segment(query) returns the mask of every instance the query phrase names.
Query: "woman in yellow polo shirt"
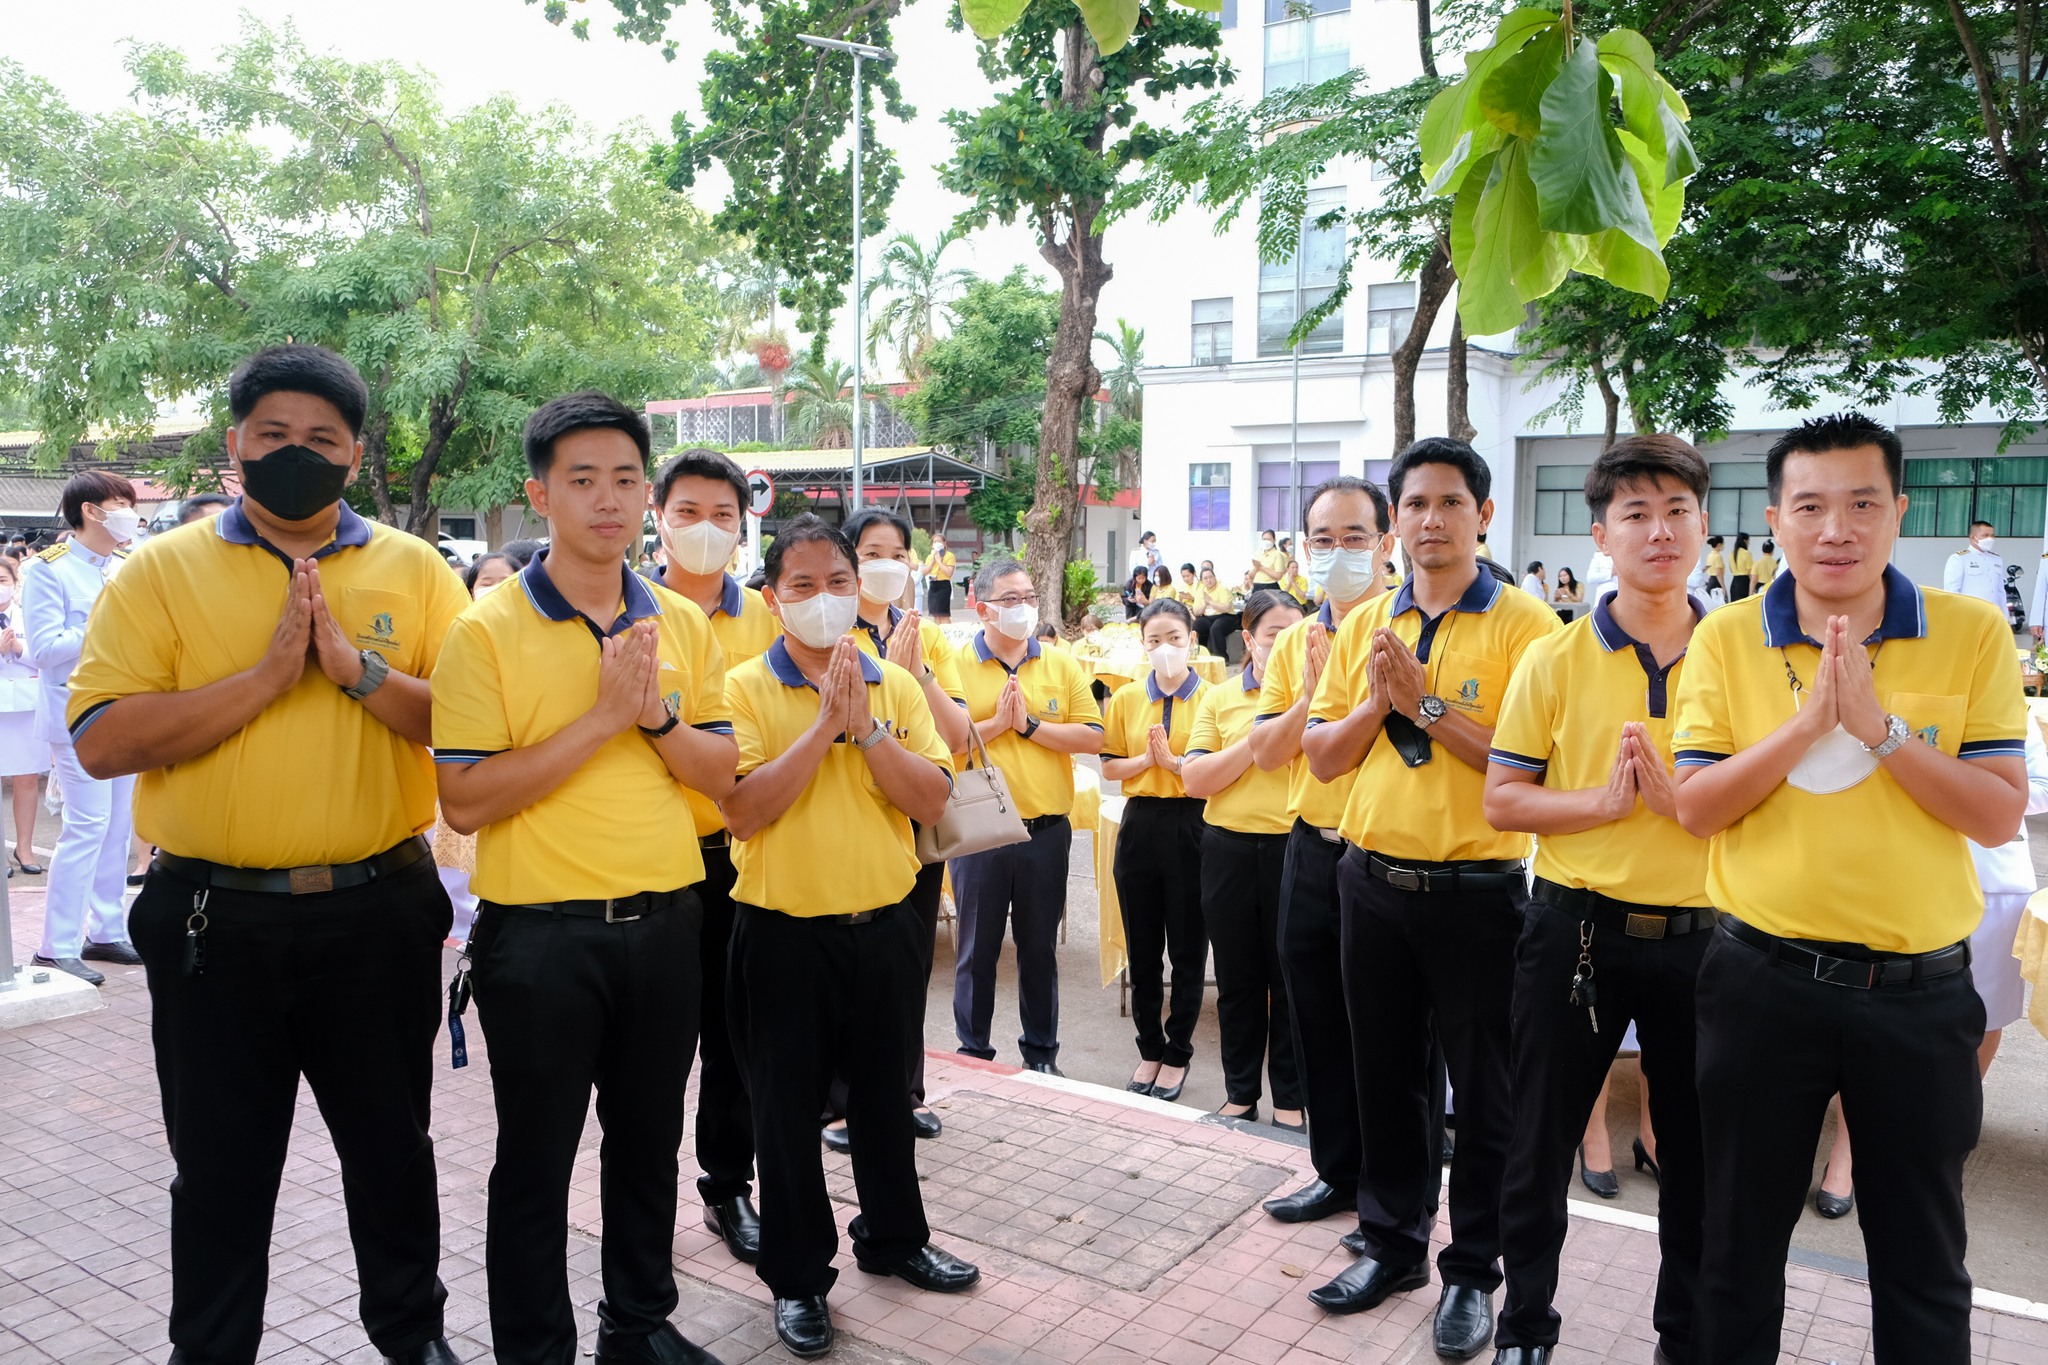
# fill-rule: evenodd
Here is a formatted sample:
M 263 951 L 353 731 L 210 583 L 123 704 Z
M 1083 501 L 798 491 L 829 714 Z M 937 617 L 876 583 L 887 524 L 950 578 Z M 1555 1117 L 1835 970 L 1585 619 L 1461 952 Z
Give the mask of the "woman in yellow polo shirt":
M 1732 554 L 1731 582 L 1728 600 L 1732 602 L 1749 596 L 1753 588 L 1754 557 L 1749 547 L 1750 536 L 1746 532 L 1737 534 Z
M 1194 637 L 1192 617 L 1178 601 L 1157 600 L 1140 617 L 1142 643 L 1152 664 L 1148 674 L 1117 689 L 1105 707 L 1102 774 L 1120 783 L 1127 804 L 1112 871 L 1124 921 L 1131 1003 L 1141 1061 L 1126 1089 L 1172 1101 L 1181 1094 L 1192 1053 L 1192 1035 L 1204 992 L 1207 946 L 1201 907 L 1202 802 L 1187 796 L 1180 775 L 1203 682 L 1188 666 Z M 1162 958 L 1172 962 L 1170 1009 L 1163 981 Z M 1162 1030 L 1161 1008 L 1168 1008 Z
M 926 605 L 928 613 L 933 620 L 942 624 L 950 621 L 950 609 L 954 575 L 957 568 L 956 556 L 949 549 L 942 534 L 933 536 L 930 553 L 919 569 L 926 580 Z
M 1204 561 L 1194 592 L 1194 601 L 1189 604 L 1195 618 L 1197 643 L 1202 644 L 1219 658 L 1227 657 L 1228 636 L 1239 628 L 1238 613 L 1234 607 L 1235 595 L 1219 582 L 1212 562 Z
M 1263 771 L 1253 762 L 1249 738 L 1258 713 L 1266 661 L 1279 634 L 1304 616 L 1300 602 L 1284 593 L 1261 591 L 1249 598 L 1242 613 L 1247 660 L 1241 677 L 1202 691 L 1181 777 L 1189 797 L 1206 798 L 1202 844 L 1202 908 L 1207 934 L 1215 946 L 1221 1050 L 1227 1101 L 1219 1113 L 1256 1122 L 1262 1064 L 1271 1076 L 1275 1126 L 1303 1132 L 1302 1092 L 1279 957 L 1279 895 L 1290 823 L 1288 768 Z
M 1251 574 L 1251 587 L 1253 591 L 1277 589 L 1283 576 L 1288 555 L 1275 541 L 1275 532 L 1269 530 L 1262 533 L 1261 547 L 1254 559 Z

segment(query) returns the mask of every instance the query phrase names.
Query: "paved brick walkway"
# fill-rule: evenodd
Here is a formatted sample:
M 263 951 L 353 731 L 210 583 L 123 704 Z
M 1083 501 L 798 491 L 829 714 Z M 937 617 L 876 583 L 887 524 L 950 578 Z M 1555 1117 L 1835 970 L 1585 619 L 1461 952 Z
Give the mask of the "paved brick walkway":
M 984 1281 L 969 1295 L 947 1298 L 862 1274 L 845 1254 L 832 1300 L 843 1362 L 1262 1362 L 1266 1365 L 1429 1361 L 1430 1290 L 1398 1297 L 1374 1312 L 1332 1319 L 1303 1296 L 1349 1261 L 1336 1244 L 1341 1221 L 1291 1228 L 1264 1217 L 1257 1201 L 1307 1179 L 1306 1151 L 1274 1138 L 1197 1118 L 1189 1109 L 933 1054 L 927 1085 L 948 1132 L 918 1150 L 936 1239 L 984 1267 Z M 168 1158 L 163 1146 L 148 1038 L 148 1002 L 139 967 L 112 973 L 103 1012 L 0 1034 L 0 1362 L 93 1365 L 166 1358 Z M 354 1317 L 354 1275 L 332 1148 L 304 1092 L 277 1214 L 265 1361 L 376 1363 Z M 490 1359 L 483 1266 L 484 1192 L 494 1134 L 485 1043 L 472 1027 L 470 1068 L 438 1073 L 435 1113 L 450 1335 L 469 1362 Z M 1655 1236 L 1614 1214 L 1574 1217 L 1558 1301 L 1567 1321 L 1560 1362 L 1649 1362 Z M 774 1339 L 764 1287 L 699 1224 L 687 1142 L 675 1259 L 683 1287 L 678 1325 L 729 1363 L 790 1360 Z M 1785 1355 L 1815 1364 L 1867 1360 L 1868 1287 L 1843 1275 L 1792 1267 Z M 570 1268 L 586 1344 L 595 1339 L 598 1127 L 588 1125 L 572 1198 Z M 2048 1363 L 2048 1321 L 1978 1310 L 1975 1360 L 2016 1365 Z M 854 1212 L 845 1158 L 826 1156 L 842 1226 Z M 15 897 L 17 943 L 32 943 L 39 892 Z

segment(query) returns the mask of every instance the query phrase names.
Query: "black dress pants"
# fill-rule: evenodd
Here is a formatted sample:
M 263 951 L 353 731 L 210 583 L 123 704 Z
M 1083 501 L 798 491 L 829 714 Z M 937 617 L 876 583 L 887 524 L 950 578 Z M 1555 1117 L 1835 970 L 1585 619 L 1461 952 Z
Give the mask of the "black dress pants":
M 495 1355 L 501 1365 L 575 1365 L 580 1358 L 566 1265 L 568 1204 L 573 1171 L 593 1089 L 601 1129 L 602 1321 L 628 1341 L 662 1327 L 679 1302 L 672 1257 L 686 1086 L 699 1024 L 701 909 L 697 895 L 686 891 L 675 904 L 623 923 L 482 902 L 470 944 L 470 966 L 479 1018 L 488 1046 L 499 1137 L 489 1183 L 486 1264 Z
M 1216 657 L 1227 659 L 1229 640 L 1241 627 L 1241 614 L 1237 613 L 1207 615 L 1197 618 L 1196 631 L 1199 642 L 1204 644 Z
M 1261 1099 L 1261 1071 L 1270 1070 L 1274 1108 L 1301 1109 L 1304 1101 L 1279 957 L 1278 916 L 1287 837 L 1283 834 L 1245 834 L 1210 825 L 1204 830 L 1202 856 L 1202 907 L 1208 935 L 1214 949 L 1222 1062 L 1228 1103 L 1250 1105 Z
M 1556 1346 L 1561 1320 L 1553 1305 L 1568 1222 L 1567 1200 L 1577 1147 L 1630 1020 L 1635 1020 L 1658 1146 L 1660 1271 L 1652 1313 L 1663 1351 L 1676 1363 L 1691 1363 L 1703 1217 L 1704 1170 L 1695 1069 L 1694 997 L 1700 964 L 1712 935 L 1709 929 L 1665 939 L 1632 938 L 1604 927 L 1594 929 L 1590 950 L 1597 996 L 1598 1033 L 1586 1009 L 1569 1003 L 1570 986 L 1580 957 L 1580 921 L 1539 901 L 1531 906 L 1516 952 L 1512 1047 L 1515 1158 L 1508 1167 L 1501 1198 L 1501 1241 L 1507 1293 L 1496 1342 L 1500 1346 Z
M 1972 1358 L 1962 1166 L 1979 1137 L 1983 1097 L 1975 1053 L 1984 1032 L 1985 1012 L 1967 969 L 1912 985 L 1858 989 L 1815 979 L 1722 932 L 1714 932 L 1698 978 L 1699 1094 L 1706 1161 L 1706 1216 L 1696 1365 L 1763 1365 L 1777 1360 L 1784 1309 L 1786 1253 L 1805 1200 L 1827 1101 L 1838 1092 L 1855 1144 L 1856 1199 L 1869 1265 L 1873 1354 L 1879 1365 L 1963 1365 Z M 1819 949 L 1844 958 L 1869 955 L 1851 944 Z
M 1032 830 L 1027 841 L 953 859 L 950 864 L 958 911 L 959 942 L 954 991 L 954 1020 L 960 1053 L 991 1061 L 997 1056 L 991 1039 L 998 967 L 1007 924 L 1015 941 L 1021 1030 L 1017 1048 L 1026 1065 L 1055 1062 L 1058 1052 L 1059 997 L 1057 935 L 1065 908 L 1073 826 L 1064 815 Z
M 749 1100 L 727 1021 L 726 996 L 727 965 L 735 915 L 731 892 L 736 876 L 728 844 L 701 848 L 706 878 L 697 887 L 703 915 L 700 934 L 701 1000 L 699 1035 L 700 1072 L 694 1148 L 701 1173 L 697 1183 L 700 1196 L 707 1205 L 748 1194 L 752 1188 L 754 1148 Z
M 152 1032 L 167 1139 L 177 1170 L 170 1185 L 172 1279 L 169 1339 L 190 1365 L 244 1365 L 257 1359 L 269 1274 L 269 1242 L 301 1075 L 311 1088 L 335 1145 L 360 1284 L 358 1311 L 372 1342 L 385 1355 L 411 1350 L 442 1335 L 446 1292 L 438 1276 L 440 1222 L 429 1117 L 434 1044 L 440 1016 L 441 954 L 453 913 L 430 857 L 363 887 L 301 896 L 208 890 L 204 973 L 185 973 L 186 926 L 201 888 L 175 874 L 153 867 L 130 913 L 130 933 L 145 963 L 152 1005 Z
M 907 903 L 919 924 L 920 968 L 911 1003 L 915 1011 L 915 1027 L 906 1063 L 909 1073 L 913 1109 L 925 1103 L 925 1064 L 924 1029 L 930 977 L 934 962 L 936 932 L 945 879 L 946 863 L 921 865 Z M 822 1120 L 828 1123 L 847 1117 L 847 1081 L 843 1071 L 834 1071 Z
M 741 904 L 732 947 L 729 995 L 732 1029 L 750 1085 L 760 1175 L 761 1255 L 757 1274 L 777 1299 L 824 1295 L 836 1281 L 837 1231 L 824 1178 L 817 1123 L 836 1067 L 846 1078 L 852 1169 L 861 1210 L 851 1229 L 857 1251 L 887 1262 L 915 1252 L 930 1240 L 917 1178 L 905 1051 L 916 1037 L 921 924 L 907 901 L 884 908 L 869 922 L 850 924 L 809 920 Z
M 1202 916 L 1201 865 L 1203 801 L 1184 797 L 1130 797 L 1114 855 L 1113 875 L 1123 918 L 1129 975 L 1131 1012 L 1137 1027 L 1137 1045 L 1141 1059 L 1185 1068 L 1192 1059 L 1192 1036 L 1204 996 L 1208 946 Z M 1169 1006 L 1162 963 L 1171 962 L 1171 993 Z
M 1412 1266 L 1425 1260 L 1430 1234 L 1429 1188 L 1439 1181 L 1440 1139 L 1433 1140 L 1432 1109 L 1440 1111 L 1432 1058 L 1432 1019 L 1455 1094 L 1458 1134 L 1449 1187 L 1452 1237 L 1437 1261 L 1441 1282 L 1491 1292 L 1500 1282 L 1500 1195 L 1513 1118 L 1509 1089 L 1509 1030 L 1515 947 L 1528 897 L 1518 882 L 1499 890 L 1403 891 L 1369 874 L 1362 851 L 1349 848 L 1339 867 L 1343 970 L 1351 1027 L 1362 1140 L 1361 1223 L 1369 1256 L 1391 1266 Z
M 1352 1060 L 1350 1024 L 1343 989 L 1337 870 L 1345 845 L 1324 839 L 1316 828 L 1297 818 L 1288 836 L 1280 888 L 1277 934 L 1291 1028 L 1305 1100 L 1311 1162 L 1319 1179 L 1346 1194 L 1357 1189 L 1360 1159 L 1356 1081 Z

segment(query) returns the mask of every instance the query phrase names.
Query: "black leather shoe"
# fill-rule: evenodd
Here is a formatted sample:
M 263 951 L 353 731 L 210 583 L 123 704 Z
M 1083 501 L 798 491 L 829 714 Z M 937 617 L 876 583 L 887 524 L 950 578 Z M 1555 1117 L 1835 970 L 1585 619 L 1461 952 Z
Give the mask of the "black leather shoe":
M 826 1126 L 821 1129 L 821 1139 L 825 1149 L 843 1155 L 850 1153 L 850 1129 L 845 1126 Z
M 1653 1365 L 1678 1365 L 1677 1361 L 1662 1348 L 1661 1343 L 1653 1345 Z
M 601 1322 L 598 1334 L 595 1358 L 599 1365 L 720 1365 L 716 1357 L 688 1340 L 671 1324 L 666 1323 L 638 1341 L 615 1338 Z
M 1474 1356 L 1491 1341 L 1494 1330 L 1494 1316 L 1489 1294 L 1468 1286 L 1449 1285 L 1444 1288 L 1435 1316 L 1433 1334 L 1435 1354 L 1447 1359 L 1466 1360 Z
M 1854 1210 L 1854 1197 L 1853 1188 L 1849 1196 L 1838 1196 L 1823 1189 L 1816 1189 L 1814 1201 L 1816 1210 L 1824 1219 L 1837 1220 L 1845 1217 Z
M 1342 1236 L 1339 1241 L 1339 1246 L 1354 1256 L 1363 1256 L 1367 1253 L 1368 1245 L 1363 1230 L 1354 1229 Z
M 1151 1096 L 1158 1099 L 1169 1102 L 1177 1101 L 1183 1092 L 1186 1080 L 1191 1067 L 1182 1068 L 1182 1079 L 1169 1089 L 1162 1087 L 1155 1082 L 1150 1089 Z
M 1340 1192 L 1319 1178 L 1291 1194 L 1266 1201 L 1261 1205 L 1265 1212 L 1282 1222 L 1295 1223 L 1315 1221 L 1355 1207 L 1357 1201 L 1355 1192 Z
M 1310 1300 L 1329 1312 L 1342 1314 L 1368 1310 L 1377 1306 L 1392 1294 L 1425 1287 L 1429 1281 L 1429 1269 L 1427 1263 L 1420 1262 L 1405 1268 L 1392 1267 L 1362 1256 L 1356 1263 L 1327 1284 L 1309 1292 Z
M 932 1245 L 928 1245 L 891 1264 L 865 1257 L 856 1249 L 856 1265 L 867 1274 L 882 1276 L 894 1275 L 919 1288 L 934 1292 L 947 1293 L 963 1292 L 977 1282 L 980 1276 L 978 1268 Z
M 1051 1062 L 1028 1063 L 1026 1070 L 1037 1073 L 1064 1078 L 1066 1074 Z M 1140 1094 L 1149 1089 L 1149 1085 L 1141 1088 L 1134 1082 L 1126 1088 Z
M 1579 1177 L 1583 1185 L 1598 1197 L 1604 1199 L 1616 1199 L 1620 1192 L 1618 1180 L 1612 1168 L 1595 1171 L 1587 1167 L 1583 1143 L 1578 1148 Z
M 827 1354 L 832 1348 L 834 1332 L 825 1295 L 789 1299 L 777 1298 L 774 1305 L 775 1326 L 778 1337 L 789 1351 L 800 1358 L 815 1358 Z
M 56 959 L 35 955 L 30 959 L 33 966 L 58 970 L 78 978 L 93 986 L 101 986 L 106 978 L 79 958 L 64 958 Z
M 387 1365 L 461 1365 L 460 1359 L 449 1346 L 445 1338 L 438 1338 L 422 1346 L 396 1355 L 388 1355 L 383 1357 Z
M 732 1255 L 745 1264 L 758 1264 L 760 1256 L 760 1223 L 758 1215 L 747 1196 L 743 1194 L 716 1203 L 708 1202 L 704 1205 L 703 1220 L 706 1227 L 721 1237 Z
M 123 965 L 142 965 L 142 959 L 136 949 L 128 941 L 117 941 L 109 943 L 86 942 L 80 955 L 84 960 L 101 961 Z
M 1545 1346 L 1524 1347 L 1515 1346 L 1498 1349 L 1491 1365 L 1550 1365 L 1552 1348 Z
M 941 1121 L 934 1111 L 924 1107 L 914 1107 L 911 1114 L 912 1127 L 915 1137 L 921 1139 L 936 1139 L 943 1131 Z

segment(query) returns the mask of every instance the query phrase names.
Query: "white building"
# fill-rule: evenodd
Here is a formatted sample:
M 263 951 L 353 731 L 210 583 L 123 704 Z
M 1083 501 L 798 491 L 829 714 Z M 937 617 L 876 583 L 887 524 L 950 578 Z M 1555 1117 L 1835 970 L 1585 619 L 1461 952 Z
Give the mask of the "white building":
M 1224 232 L 1198 210 L 1185 210 L 1168 224 L 1121 221 L 1110 238 L 1118 310 L 1148 333 L 1142 510 L 1106 567 L 1121 573 L 1142 523 L 1172 563 L 1212 559 L 1226 580 L 1247 569 L 1262 529 L 1296 530 L 1295 458 L 1301 490 L 1338 471 L 1383 481 L 1393 453 L 1391 352 L 1411 320 L 1415 286 L 1383 263 L 1360 257 L 1343 311 L 1302 342 L 1298 373 L 1286 340 L 1296 318 L 1327 295 L 1344 252 L 1342 229 L 1306 233 L 1296 260 L 1277 267 L 1260 263 L 1252 209 Z M 2021 567 L 2022 601 L 2030 601 L 2048 526 L 2048 436 L 1998 452 L 1999 425 L 1988 409 L 1971 425 L 1943 427 L 1931 401 L 1908 399 L 1864 410 L 1899 429 L 1908 454 L 1909 514 L 1894 559 L 1915 581 L 1939 585 L 1943 560 L 1965 542 L 1971 519 L 1992 521 L 2008 564 Z M 1580 488 L 1600 435 L 1536 422 L 1557 391 L 1530 391 L 1504 336 L 1477 341 L 1469 350 L 1469 414 L 1495 482 L 1490 549 L 1518 573 L 1531 558 L 1582 571 L 1593 550 Z M 1359 64 L 1380 84 L 1403 83 L 1419 73 L 1412 6 L 1376 0 L 1226 0 L 1224 46 L 1240 77 L 1231 94 L 1248 99 Z M 1729 539 L 1746 530 L 1755 549 L 1766 536 L 1763 452 L 1778 433 L 1804 415 L 1767 411 L 1761 391 L 1732 389 L 1733 435 L 1703 449 L 1716 468 L 1709 525 Z M 1418 435 L 1445 428 L 1445 366 L 1453 306 L 1447 302 L 1432 332 L 1415 387 Z M 1372 166 L 1333 166 L 1310 207 L 1360 206 L 1379 193 Z M 1599 398 L 1592 394 L 1585 412 L 1598 422 Z

